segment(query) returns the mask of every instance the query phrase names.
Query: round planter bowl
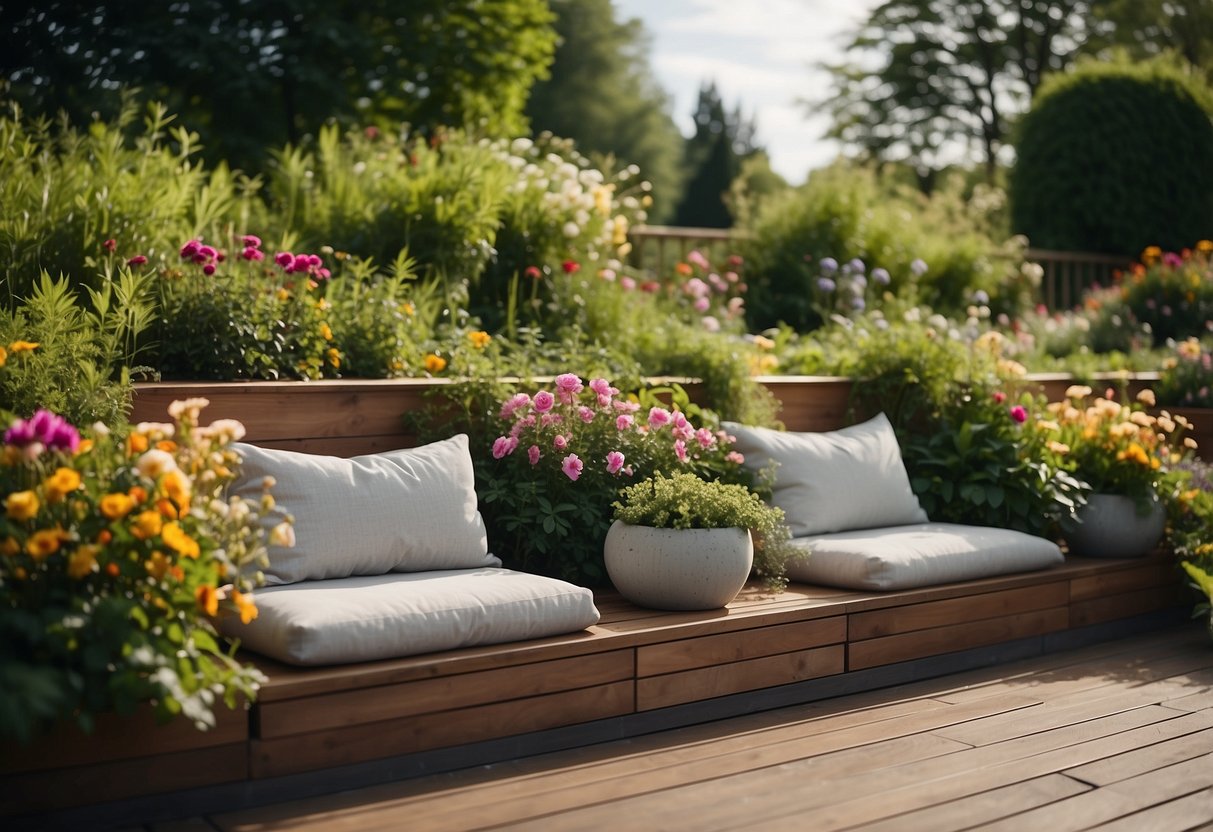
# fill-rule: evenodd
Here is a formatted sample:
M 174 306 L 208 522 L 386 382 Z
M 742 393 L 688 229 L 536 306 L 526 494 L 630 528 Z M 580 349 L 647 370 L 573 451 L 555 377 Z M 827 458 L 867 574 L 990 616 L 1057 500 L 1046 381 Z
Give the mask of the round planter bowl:
M 1065 523 L 1063 530 L 1071 554 L 1084 557 L 1126 558 L 1143 556 L 1150 553 L 1160 540 L 1165 529 L 1166 513 L 1162 502 L 1155 497 L 1147 514 L 1141 514 L 1136 500 L 1122 495 L 1094 494 L 1088 498 L 1088 504 L 1078 511 L 1079 523 Z
M 703 610 L 723 607 L 735 598 L 749 577 L 753 561 L 753 545 L 749 530 L 734 528 L 677 530 L 629 525 L 616 520 L 608 531 L 604 548 L 605 563 L 609 577 L 620 594 L 636 605 L 663 610 Z

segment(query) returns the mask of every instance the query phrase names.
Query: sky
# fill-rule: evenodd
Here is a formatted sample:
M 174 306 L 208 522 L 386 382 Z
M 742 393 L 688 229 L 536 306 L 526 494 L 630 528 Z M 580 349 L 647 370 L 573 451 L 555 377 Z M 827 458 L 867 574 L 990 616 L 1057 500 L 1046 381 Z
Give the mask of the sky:
M 740 105 L 745 116 L 756 119 L 758 144 L 769 152 L 773 169 L 793 184 L 802 183 L 810 170 L 829 164 L 839 152 L 837 143 L 822 138 L 830 123 L 825 115 L 813 115 L 801 99 L 821 99 L 829 92 L 829 75 L 814 68 L 814 63 L 839 61 L 847 33 L 881 0 L 614 0 L 618 19 L 640 18 L 652 40 L 650 63 L 659 84 L 673 98 L 673 118 L 686 136 L 693 133 L 692 114 L 702 82 L 715 80 L 727 110 Z

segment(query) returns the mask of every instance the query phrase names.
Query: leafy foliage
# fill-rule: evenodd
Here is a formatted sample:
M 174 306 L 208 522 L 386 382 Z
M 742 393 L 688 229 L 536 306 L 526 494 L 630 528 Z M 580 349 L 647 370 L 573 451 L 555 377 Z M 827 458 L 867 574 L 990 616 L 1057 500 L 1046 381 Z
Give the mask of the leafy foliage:
M 1121 302 L 1134 320 L 1148 329 L 1157 345 L 1189 337 L 1200 337 L 1208 332 L 1209 321 L 1213 319 L 1213 241 L 1206 239 L 1198 242 L 1194 250 L 1185 248 L 1180 253 L 1164 252 L 1157 246 L 1150 246 L 1143 253 L 1141 259 L 1119 281 Z
M 1027 236 L 1033 246 L 1050 249 L 1135 254 L 1154 244 L 1175 251 L 1194 240 L 1213 238 L 1213 107 L 1208 106 L 1209 91 L 1167 60 L 1144 63 L 1083 61 L 1070 74 L 1054 76 L 1041 90 L 1021 123 L 1016 144 L 1017 160 L 1009 181 L 1013 229 Z

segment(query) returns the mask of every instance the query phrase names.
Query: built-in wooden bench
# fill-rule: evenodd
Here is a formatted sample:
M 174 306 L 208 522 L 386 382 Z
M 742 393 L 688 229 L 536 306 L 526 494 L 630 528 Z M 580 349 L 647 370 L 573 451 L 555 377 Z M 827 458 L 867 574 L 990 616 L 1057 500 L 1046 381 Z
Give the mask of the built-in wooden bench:
M 641 610 L 609 591 L 597 594 L 602 621 L 584 633 L 355 665 L 300 670 L 248 655 L 270 679 L 248 711 L 219 710 L 219 727 L 204 733 L 181 721 L 156 728 L 147 717 L 103 719 L 92 737 L 65 729 L 31 747 L 0 746 L 0 813 L 8 826 L 110 822 L 181 816 L 223 805 L 229 808 L 515 757 L 881 687 L 1059 649 L 1173 622 L 1190 603 L 1173 560 L 1162 551 L 1149 558 L 1129 560 L 1071 560 L 1051 570 L 900 592 L 853 592 L 795 584 L 775 595 L 754 584 L 724 610 L 678 613 Z M 206 417 L 240 418 L 256 443 L 347 455 L 411 444 L 399 421 L 404 410 L 419 405 L 421 386 L 366 382 L 357 387 L 306 385 L 327 402 L 301 404 L 282 386 L 243 385 L 235 397 L 220 398 L 214 385 L 140 390 L 133 421 L 160 419 L 169 400 L 199 394 L 213 399 Z M 825 430 L 844 422 L 847 390 L 844 382 L 813 398 L 789 386 L 780 393 L 789 427 Z

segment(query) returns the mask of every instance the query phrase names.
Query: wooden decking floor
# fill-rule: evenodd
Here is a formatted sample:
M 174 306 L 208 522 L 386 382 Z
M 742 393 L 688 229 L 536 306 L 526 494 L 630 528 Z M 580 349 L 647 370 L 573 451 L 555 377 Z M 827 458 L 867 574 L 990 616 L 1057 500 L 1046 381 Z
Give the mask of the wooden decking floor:
M 188 829 L 257 832 L 276 830 L 600 830 L 850 829 L 895 830 L 1027 829 L 1054 832 L 1092 828 L 1138 830 L 1213 829 L 1213 648 L 1203 627 L 1184 626 L 910 684 L 570 750 L 334 794 L 150 827 L 153 832 Z

